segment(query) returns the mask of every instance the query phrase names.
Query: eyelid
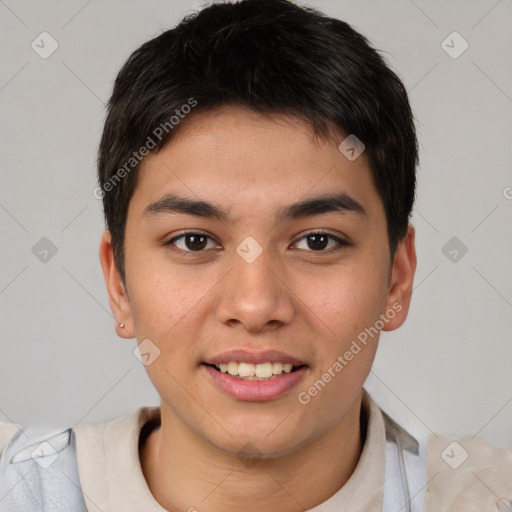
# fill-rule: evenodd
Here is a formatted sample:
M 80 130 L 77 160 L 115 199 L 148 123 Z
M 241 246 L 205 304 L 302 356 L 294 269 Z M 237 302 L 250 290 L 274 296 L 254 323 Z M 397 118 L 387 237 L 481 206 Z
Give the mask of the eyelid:
M 327 235 L 331 237 L 340 243 L 348 245 L 349 243 L 342 235 L 338 233 L 334 233 L 327 229 L 321 229 L 318 228 L 306 231 L 297 237 L 296 241 L 299 241 L 308 236 L 319 234 L 323 234 Z

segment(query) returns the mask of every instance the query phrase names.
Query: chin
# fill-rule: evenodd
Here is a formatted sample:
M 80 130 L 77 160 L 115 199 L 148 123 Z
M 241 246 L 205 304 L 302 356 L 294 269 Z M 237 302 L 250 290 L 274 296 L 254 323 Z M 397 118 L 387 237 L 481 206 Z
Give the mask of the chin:
M 307 444 L 307 439 L 301 440 L 297 431 L 282 431 L 279 434 L 268 429 L 260 432 L 254 429 L 248 429 L 247 431 L 241 432 L 233 432 L 233 437 L 222 436 L 222 438 L 208 438 L 209 442 L 218 449 L 228 454 L 233 455 L 240 459 L 244 462 L 246 460 L 271 460 L 285 457 L 294 453 Z

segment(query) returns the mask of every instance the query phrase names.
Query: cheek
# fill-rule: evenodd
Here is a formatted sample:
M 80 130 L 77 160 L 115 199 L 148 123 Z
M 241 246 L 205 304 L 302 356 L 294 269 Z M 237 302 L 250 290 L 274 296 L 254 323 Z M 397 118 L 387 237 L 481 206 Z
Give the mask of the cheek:
M 196 357 L 199 328 L 202 321 L 198 317 L 200 300 L 206 291 L 187 282 L 183 277 L 163 274 L 153 266 L 151 271 L 147 270 L 137 275 L 137 280 L 132 282 L 133 298 L 130 303 L 135 329 L 135 336 L 140 344 L 148 340 L 156 347 L 150 346 L 158 356 L 145 368 L 149 377 L 161 396 L 165 397 L 166 393 L 179 394 L 181 388 L 191 375 L 199 356 Z
M 130 306 L 135 325 L 137 339 L 144 337 L 153 337 L 157 340 L 168 338 L 172 331 L 179 330 L 182 323 L 186 323 L 188 317 L 194 314 L 194 309 L 206 294 L 210 285 L 206 276 L 193 275 L 195 272 L 185 271 L 178 266 L 169 262 L 161 251 L 129 251 L 127 243 L 126 253 L 131 255 L 126 261 L 127 284 L 130 296 Z
M 181 338 L 193 327 L 194 323 L 195 308 L 203 295 L 202 290 L 176 279 L 168 283 L 167 279 L 149 280 L 142 280 L 142 275 L 140 280 L 133 288 L 133 299 L 130 303 L 135 326 L 137 339 L 141 340 L 141 337 L 154 339 L 156 343 L 169 344 L 172 339 Z
M 345 340 L 349 337 L 356 336 L 361 330 L 374 324 L 385 306 L 387 293 L 386 284 L 383 273 L 372 270 L 371 266 L 362 265 L 358 266 L 353 265 L 349 267 L 339 269 L 322 282 L 322 286 L 313 287 L 307 284 L 304 285 L 303 296 L 310 309 L 324 325 L 332 335 L 336 335 Z

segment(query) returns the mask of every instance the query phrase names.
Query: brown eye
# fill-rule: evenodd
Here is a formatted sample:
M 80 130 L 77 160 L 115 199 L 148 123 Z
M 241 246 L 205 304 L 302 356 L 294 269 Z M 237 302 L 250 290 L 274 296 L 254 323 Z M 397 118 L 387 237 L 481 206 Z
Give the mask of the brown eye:
M 295 245 L 304 240 L 306 241 L 306 245 L 305 249 L 311 252 L 331 252 L 325 248 L 337 250 L 344 246 L 348 246 L 349 244 L 340 238 L 336 236 L 329 233 L 318 231 L 320 232 L 312 232 L 305 235 L 297 242 L 296 241 Z M 328 244 L 332 241 L 330 245 Z
M 321 250 L 325 249 L 328 244 L 329 240 L 329 236 L 324 234 L 311 234 L 306 237 L 308 245 L 311 249 L 317 250 Z
M 186 233 L 182 233 L 180 236 L 170 239 L 165 245 L 177 247 L 178 252 L 184 252 L 188 253 L 199 252 L 203 252 L 208 245 L 209 240 L 214 248 L 215 245 L 212 239 L 207 235 L 203 233 L 188 232 Z
M 203 235 L 190 234 L 192 235 L 185 235 L 184 240 L 185 238 L 185 244 L 189 249 L 194 250 L 201 250 L 205 248 L 207 244 L 207 237 Z

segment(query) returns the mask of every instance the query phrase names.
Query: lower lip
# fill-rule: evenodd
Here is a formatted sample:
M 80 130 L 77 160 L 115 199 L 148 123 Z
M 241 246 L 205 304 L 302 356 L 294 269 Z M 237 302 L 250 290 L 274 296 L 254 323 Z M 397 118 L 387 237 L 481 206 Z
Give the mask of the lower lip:
M 224 392 L 232 398 L 243 401 L 259 402 L 277 399 L 297 385 L 304 377 L 307 370 L 307 366 L 303 366 L 293 372 L 280 374 L 273 379 L 257 381 L 258 380 L 244 380 L 219 371 L 209 366 L 202 364 L 201 366 L 211 377 L 217 386 Z

